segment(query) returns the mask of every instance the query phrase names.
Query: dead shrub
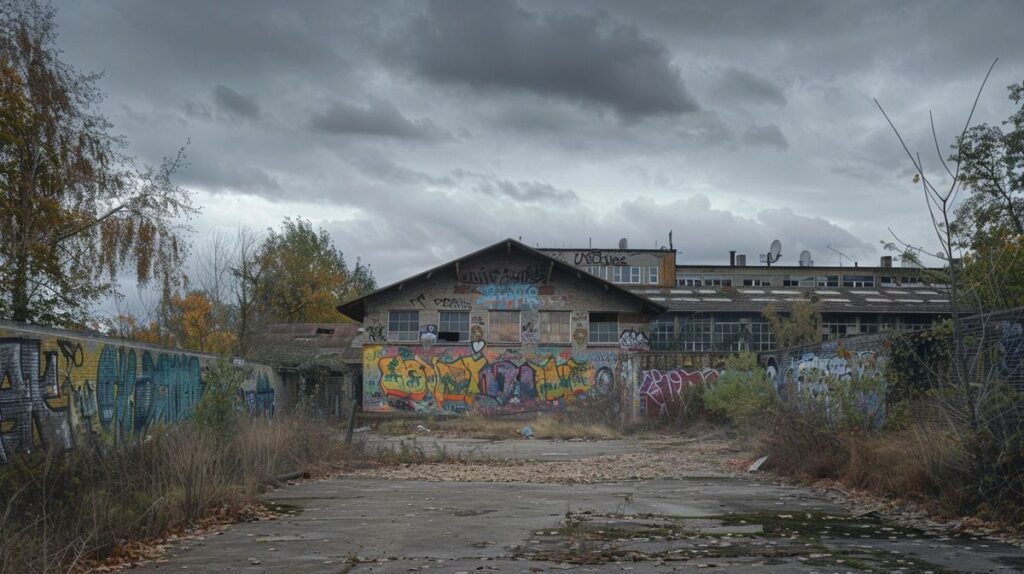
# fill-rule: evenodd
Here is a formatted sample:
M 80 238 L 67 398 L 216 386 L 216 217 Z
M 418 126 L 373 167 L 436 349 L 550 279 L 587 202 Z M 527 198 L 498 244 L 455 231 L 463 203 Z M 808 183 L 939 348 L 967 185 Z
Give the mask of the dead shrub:
M 768 457 L 768 465 L 779 472 L 805 478 L 837 478 L 848 462 L 849 453 L 839 436 L 829 428 L 828 418 L 823 406 L 816 403 L 786 403 L 776 410 L 760 438 L 762 449 Z
M 907 498 L 923 502 L 937 503 L 943 511 L 956 512 L 962 508 L 965 500 L 965 483 L 963 474 L 957 470 L 964 467 L 965 454 L 953 436 L 939 426 L 913 426 L 903 430 L 854 437 L 849 440 L 849 462 L 844 474 L 844 482 L 869 491 L 879 496 Z

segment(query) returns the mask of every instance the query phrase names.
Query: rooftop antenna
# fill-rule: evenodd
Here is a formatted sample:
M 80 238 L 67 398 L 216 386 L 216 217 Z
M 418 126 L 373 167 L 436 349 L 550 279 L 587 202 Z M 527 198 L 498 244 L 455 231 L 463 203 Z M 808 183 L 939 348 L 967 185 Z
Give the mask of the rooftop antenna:
M 839 267 L 843 267 L 842 261 L 843 257 L 852 262 L 852 258 L 837 250 L 833 248 L 831 248 L 830 244 L 826 244 L 826 248 L 836 253 L 839 257 Z
M 779 260 L 781 256 L 781 250 L 782 246 L 780 241 L 777 239 L 772 242 L 768 253 L 760 254 L 760 263 L 766 263 L 768 267 Z
M 803 250 L 800 255 L 799 260 L 799 267 L 813 267 L 813 261 L 811 257 L 811 253 L 807 250 Z

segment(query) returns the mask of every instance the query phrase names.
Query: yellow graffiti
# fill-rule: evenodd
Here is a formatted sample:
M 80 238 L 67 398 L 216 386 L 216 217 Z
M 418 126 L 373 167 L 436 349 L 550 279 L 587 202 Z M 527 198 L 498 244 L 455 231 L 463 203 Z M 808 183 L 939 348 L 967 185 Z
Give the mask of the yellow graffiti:
M 510 398 L 510 388 L 515 387 L 514 396 L 523 400 L 534 400 L 547 403 L 572 401 L 578 396 L 593 390 L 595 378 L 595 367 L 591 364 L 553 355 L 513 359 L 497 358 L 489 359 L 486 352 L 452 358 L 448 353 L 434 355 L 429 353 L 420 355 L 402 348 L 394 355 L 387 355 L 381 346 L 365 348 L 364 367 L 369 377 L 379 376 L 377 383 L 384 398 L 406 399 L 417 403 L 427 400 L 429 406 L 443 407 L 447 403 L 461 403 L 470 407 L 481 397 Z

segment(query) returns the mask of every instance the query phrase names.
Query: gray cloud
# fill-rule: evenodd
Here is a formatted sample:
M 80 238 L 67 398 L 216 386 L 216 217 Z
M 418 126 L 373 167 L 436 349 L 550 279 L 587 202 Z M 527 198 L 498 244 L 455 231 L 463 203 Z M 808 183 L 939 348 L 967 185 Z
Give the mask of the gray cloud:
M 758 104 L 768 104 L 776 106 L 785 106 L 787 102 L 784 92 L 778 85 L 768 79 L 745 70 L 730 65 L 722 70 L 714 82 L 713 93 L 717 99 L 735 102 Z
M 254 97 L 245 95 L 225 85 L 216 85 L 213 91 L 214 99 L 217 108 L 229 114 L 234 116 L 252 119 L 258 119 L 261 114 L 260 107 Z
M 576 193 L 570 190 L 559 189 L 547 183 L 534 181 L 516 182 L 505 180 L 488 179 L 479 183 L 475 188 L 480 193 L 494 197 L 503 197 L 519 203 L 568 202 L 575 202 L 578 198 Z
M 430 140 L 449 139 L 453 137 L 428 119 L 412 120 L 404 116 L 394 104 L 388 101 L 371 97 L 365 106 L 344 102 L 336 102 L 324 111 L 312 114 L 309 120 L 309 126 L 313 131 L 338 135 L 350 134 L 355 135 L 383 136 L 404 139 Z
M 401 0 L 314 0 L 285 4 L 268 0 L 141 2 L 134 0 L 81 0 L 58 5 L 59 44 L 67 61 L 80 70 L 104 70 L 98 87 L 109 95 L 99 109 L 131 143 L 127 152 L 152 165 L 188 141 L 190 165 L 175 180 L 198 192 L 204 208 L 195 228 L 230 228 L 242 221 L 260 230 L 300 214 L 330 227 L 345 254 L 369 261 L 382 279 L 396 279 L 508 235 L 544 245 L 613 245 L 626 234 L 637 247 L 664 243 L 671 228 L 686 262 L 723 262 L 732 247 L 755 258 L 775 236 L 783 240 L 786 258 L 809 248 L 821 263 L 826 242 L 863 262 L 873 260 L 889 226 L 913 244 L 935 242 L 926 211 L 902 150 L 871 101 L 879 97 L 911 146 L 939 171 L 928 128 L 931 109 L 943 145 L 959 131 L 990 59 L 1001 56 L 975 119 L 996 124 L 1014 111 L 1003 87 L 1024 77 L 1024 3 L 1013 0 L 977 0 L 969 8 L 950 0 L 866 0 L 855 4 L 792 0 L 738 0 L 732 3 L 589 0 L 418 3 Z M 213 87 L 222 85 L 242 97 L 241 108 L 222 96 L 219 104 Z
M 773 124 L 762 126 L 755 125 L 748 128 L 744 134 L 744 139 L 747 143 L 758 146 L 774 147 L 780 150 L 785 150 L 789 148 L 789 143 L 784 134 L 778 126 Z
M 681 77 L 664 45 L 640 32 L 637 28 L 606 16 L 529 12 L 510 0 L 483 2 L 473 0 L 431 1 L 426 15 L 415 20 L 395 36 L 393 48 L 401 61 L 423 76 L 441 82 L 451 82 L 482 88 L 517 89 L 610 107 L 624 117 L 692 112 L 700 107 L 685 88 Z

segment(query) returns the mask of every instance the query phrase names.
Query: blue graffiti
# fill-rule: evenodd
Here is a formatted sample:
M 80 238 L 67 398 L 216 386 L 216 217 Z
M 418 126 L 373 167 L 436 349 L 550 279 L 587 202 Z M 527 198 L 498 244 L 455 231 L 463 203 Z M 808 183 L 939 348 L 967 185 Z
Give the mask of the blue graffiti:
M 519 308 L 532 309 L 540 306 L 539 290 L 535 285 L 516 283 L 511 284 L 491 284 L 480 286 L 478 290 L 480 296 L 475 303 L 491 308 L 500 308 L 515 309 Z

